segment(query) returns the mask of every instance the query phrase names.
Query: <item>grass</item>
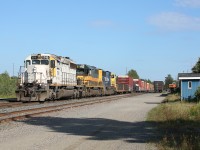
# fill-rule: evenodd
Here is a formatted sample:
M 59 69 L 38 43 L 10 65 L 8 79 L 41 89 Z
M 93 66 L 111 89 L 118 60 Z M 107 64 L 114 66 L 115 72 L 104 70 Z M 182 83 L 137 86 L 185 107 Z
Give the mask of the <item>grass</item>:
M 165 102 L 169 102 L 167 103 L 163 103 L 151 110 L 148 115 L 147 120 L 151 122 L 156 122 L 156 126 L 161 138 L 157 141 L 154 141 L 159 149 L 164 150 L 193 150 L 200 149 L 200 131 L 199 127 L 200 123 L 200 104 L 192 103 L 187 103 L 179 101 L 179 96 L 177 95 L 170 95 L 166 97 Z
M 14 94 L 10 94 L 12 95 L 0 95 L 0 98 L 6 98 L 4 99 L 9 98 L 16 98 L 16 95 Z

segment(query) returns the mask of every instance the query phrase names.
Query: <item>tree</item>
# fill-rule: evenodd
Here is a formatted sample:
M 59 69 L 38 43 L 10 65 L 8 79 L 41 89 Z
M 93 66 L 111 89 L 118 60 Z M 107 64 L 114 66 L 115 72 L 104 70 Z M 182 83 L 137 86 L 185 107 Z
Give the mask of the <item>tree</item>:
M 15 95 L 16 84 L 17 82 L 17 78 L 11 78 L 8 73 L 9 72 L 3 72 L 5 73 L 0 74 L 0 97 L 14 97 Z
M 170 74 L 168 74 L 168 75 L 165 79 L 165 83 L 164 88 L 167 89 L 169 88 L 169 84 L 171 84 L 175 81 L 174 80 Z
M 196 64 L 193 66 L 192 71 L 194 73 L 200 73 L 200 58 L 199 58 Z
M 130 70 L 129 70 L 127 75 L 130 77 L 134 78 L 135 79 L 139 79 L 139 75 L 138 75 L 136 70 L 132 69 Z
M 147 83 L 154 83 L 149 79 L 145 81 L 147 81 Z

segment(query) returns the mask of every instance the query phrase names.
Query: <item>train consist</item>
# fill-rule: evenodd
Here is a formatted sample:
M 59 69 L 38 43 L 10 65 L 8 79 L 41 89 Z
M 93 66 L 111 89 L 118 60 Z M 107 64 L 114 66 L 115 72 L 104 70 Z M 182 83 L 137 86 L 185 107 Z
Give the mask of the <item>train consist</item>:
M 68 57 L 57 56 L 52 54 L 32 54 L 25 59 L 23 68 L 20 68 L 19 81 L 16 92 L 16 96 L 18 101 L 40 101 L 60 99 L 66 97 L 79 98 L 93 96 L 97 96 L 110 95 L 118 93 L 126 93 L 134 91 L 137 92 L 149 92 L 154 91 L 153 84 L 148 83 L 139 79 L 133 79 L 127 76 L 117 76 L 109 71 L 105 71 L 102 69 L 92 66 L 84 64 L 77 64 L 72 60 Z

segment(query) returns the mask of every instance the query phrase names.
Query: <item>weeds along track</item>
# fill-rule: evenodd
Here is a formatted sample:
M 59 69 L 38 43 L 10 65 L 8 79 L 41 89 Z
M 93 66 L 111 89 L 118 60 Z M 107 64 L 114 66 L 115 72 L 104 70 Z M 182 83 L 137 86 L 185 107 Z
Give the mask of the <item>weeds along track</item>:
M 36 109 L 28 106 L 29 107 L 24 106 L 22 102 L 21 105 L 18 106 L 21 107 L 21 111 L 20 109 L 14 109 L 11 111 L 7 111 L 0 113 L 0 123 L 20 120 L 37 116 L 44 114 L 58 111 L 66 109 L 78 107 L 100 103 L 107 102 L 133 96 L 132 94 L 126 94 L 124 95 L 107 96 L 103 97 L 95 97 L 86 99 L 76 100 L 70 100 L 64 103 L 62 102 L 64 101 L 58 101 L 54 103 L 52 102 L 50 106 L 48 106 L 45 104 L 39 104 L 30 103 L 30 105 L 37 105 Z

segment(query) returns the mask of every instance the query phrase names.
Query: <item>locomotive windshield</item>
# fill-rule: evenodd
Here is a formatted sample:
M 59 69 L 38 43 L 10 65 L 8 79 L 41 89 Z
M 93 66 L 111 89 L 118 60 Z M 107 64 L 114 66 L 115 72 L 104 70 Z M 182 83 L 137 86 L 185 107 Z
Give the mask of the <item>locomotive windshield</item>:
M 77 68 L 76 71 L 77 74 L 80 75 L 84 75 L 85 73 L 85 69 L 81 68 Z
M 49 65 L 49 61 L 47 60 L 41 60 L 41 64 L 44 65 Z
M 32 65 L 49 65 L 49 60 L 32 60 Z
M 35 65 L 39 65 L 40 64 L 40 60 L 32 60 L 32 64 Z
M 89 70 L 87 69 L 81 68 L 77 68 L 76 71 L 77 75 L 88 75 L 89 74 Z

